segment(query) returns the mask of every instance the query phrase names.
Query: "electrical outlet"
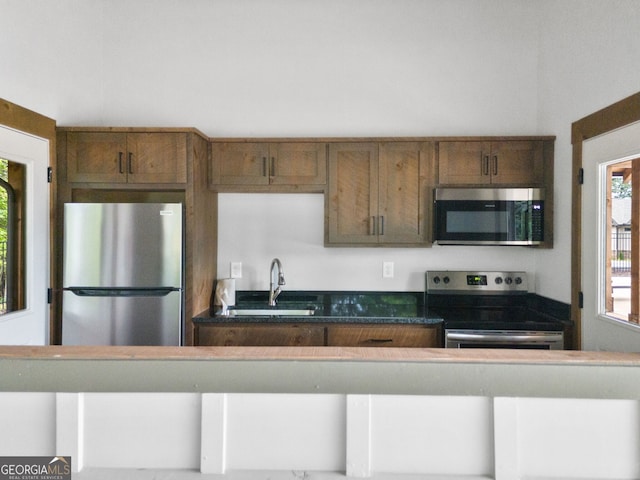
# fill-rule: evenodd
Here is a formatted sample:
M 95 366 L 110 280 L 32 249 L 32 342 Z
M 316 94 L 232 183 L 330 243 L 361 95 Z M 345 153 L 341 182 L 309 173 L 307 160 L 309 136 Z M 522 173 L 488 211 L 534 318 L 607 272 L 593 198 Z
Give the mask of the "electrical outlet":
M 231 262 L 230 267 L 230 274 L 231 278 L 242 278 L 242 263 L 240 262 Z
M 383 261 L 383 270 L 382 274 L 383 278 L 393 278 L 394 276 L 394 262 L 387 261 Z

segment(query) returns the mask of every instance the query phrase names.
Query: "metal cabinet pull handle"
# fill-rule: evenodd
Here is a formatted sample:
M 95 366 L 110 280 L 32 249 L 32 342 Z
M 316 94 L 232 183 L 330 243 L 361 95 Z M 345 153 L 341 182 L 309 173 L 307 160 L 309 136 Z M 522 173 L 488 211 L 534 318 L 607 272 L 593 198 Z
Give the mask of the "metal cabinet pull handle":
M 268 167 L 267 163 L 267 159 L 266 157 L 262 157 L 263 163 L 263 172 L 262 176 L 268 176 L 268 170 L 267 172 Z
M 494 155 L 493 160 L 493 174 L 494 176 L 498 174 L 498 156 L 496 155 Z
M 482 165 L 482 175 L 489 175 L 489 155 L 485 155 L 483 156 Z
M 394 340 L 390 338 L 388 339 L 381 339 L 373 338 L 368 340 L 367 339 L 367 343 L 392 343 L 393 341 Z
M 129 151 L 128 158 L 128 172 L 129 174 L 133 174 L 133 170 L 132 166 L 133 160 L 132 161 L 133 154 L 130 152 Z
M 380 225 L 379 230 L 380 230 L 379 233 L 380 235 L 384 235 L 384 216 L 380 216 L 379 225 Z
M 124 174 L 123 156 L 123 152 L 118 152 L 118 164 L 119 172 L 120 174 Z

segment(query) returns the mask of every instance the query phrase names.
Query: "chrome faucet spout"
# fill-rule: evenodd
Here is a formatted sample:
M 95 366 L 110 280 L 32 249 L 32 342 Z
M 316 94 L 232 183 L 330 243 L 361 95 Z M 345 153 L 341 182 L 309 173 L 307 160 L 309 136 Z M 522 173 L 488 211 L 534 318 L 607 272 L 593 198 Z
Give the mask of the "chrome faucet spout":
M 270 270 L 270 285 L 268 306 L 275 306 L 277 297 L 278 297 L 282 290 L 282 286 L 284 286 L 285 282 L 283 270 L 281 262 L 278 258 L 274 258 L 271 263 Z M 274 277 L 274 273 L 276 273 L 275 279 Z

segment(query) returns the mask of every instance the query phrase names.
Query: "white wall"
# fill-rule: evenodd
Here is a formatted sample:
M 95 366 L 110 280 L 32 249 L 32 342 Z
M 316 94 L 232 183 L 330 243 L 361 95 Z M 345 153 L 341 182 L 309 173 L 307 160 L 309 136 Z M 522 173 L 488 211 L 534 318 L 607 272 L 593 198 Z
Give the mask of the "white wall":
M 428 268 L 481 267 L 523 269 L 537 273 L 537 293 L 566 302 L 570 299 L 570 122 L 637 91 L 640 38 L 637 34 L 640 23 L 636 0 L 589 1 L 463 0 L 364 0 L 311 2 L 290 0 L 192 0 L 188 3 L 171 0 L 22 1 L 0 0 L 3 22 L 0 32 L 0 56 L 5 74 L 0 77 L 0 93 L 5 98 L 56 119 L 60 125 L 194 126 L 211 136 L 497 135 L 556 134 L 556 247 L 550 251 L 501 248 L 484 250 L 465 248 L 371 251 L 324 250 L 318 261 L 340 275 L 357 271 L 356 279 L 340 288 L 377 289 L 422 289 L 417 273 Z M 225 206 L 234 217 L 231 228 L 221 229 L 221 277 L 230 260 L 239 260 L 259 272 L 275 252 L 261 244 L 262 256 L 249 251 L 227 254 L 242 223 L 242 202 Z M 286 260 L 292 280 L 317 265 L 303 266 L 301 259 L 323 248 L 315 242 Z M 397 261 L 397 278 L 386 284 L 379 276 L 382 257 Z M 303 288 L 327 288 L 333 279 L 321 274 L 305 280 Z M 305 216 L 287 220 L 304 229 L 317 229 L 315 221 Z M 275 243 L 288 244 L 287 234 L 283 230 Z M 300 204 L 314 210 L 314 201 L 300 200 Z

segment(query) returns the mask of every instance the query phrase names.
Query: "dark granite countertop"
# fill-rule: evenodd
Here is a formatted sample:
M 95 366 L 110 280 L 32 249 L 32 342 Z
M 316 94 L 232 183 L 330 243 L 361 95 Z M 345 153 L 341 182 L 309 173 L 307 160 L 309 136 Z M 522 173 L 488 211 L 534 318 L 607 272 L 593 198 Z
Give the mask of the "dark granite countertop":
M 442 322 L 442 318 L 436 317 L 378 317 L 344 316 L 309 315 L 301 316 L 283 315 L 266 316 L 268 315 L 252 316 L 247 316 L 237 315 L 233 316 L 223 315 L 210 315 L 208 310 L 193 318 L 194 323 L 217 323 L 221 324 L 230 323 L 310 323 L 327 324 L 331 323 L 350 324 L 402 324 L 423 325 L 438 324 Z
M 296 309 L 315 309 L 314 315 L 293 316 L 289 315 L 253 315 L 249 316 L 235 315 L 212 315 L 211 310 L 204 311 L 192 319 L 196 323 L 276 323 L 393 324 L 429 325 L 441 323 L 442 319 L 437 316 L 425 314 L 423 292 L 346 292 L 306 291 L 302 292 L 290 291 L 281 293 L 277 303 L 279 308 Z M 268 291 L 237 291 L 235 308 L 250 309 L 267 309 Z

